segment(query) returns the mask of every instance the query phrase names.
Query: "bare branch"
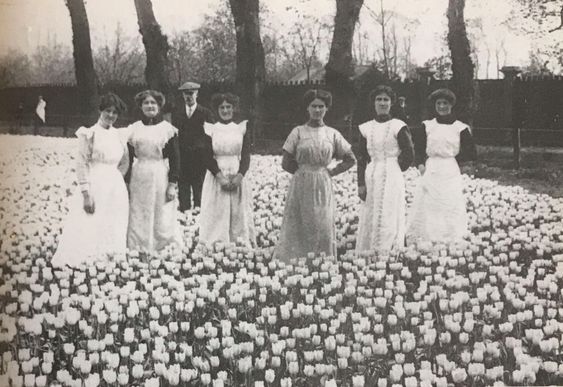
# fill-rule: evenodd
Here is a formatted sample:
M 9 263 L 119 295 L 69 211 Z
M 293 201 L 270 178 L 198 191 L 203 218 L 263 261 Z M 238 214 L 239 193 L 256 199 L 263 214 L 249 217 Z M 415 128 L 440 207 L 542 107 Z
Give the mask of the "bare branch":
M 560 12 L 560 14 L 561 24 L 557 27 L 548 31 L 550 33 L 554 32 L 555 31 L 559 30 L 563 28 L 563 7 L 562 5 Z

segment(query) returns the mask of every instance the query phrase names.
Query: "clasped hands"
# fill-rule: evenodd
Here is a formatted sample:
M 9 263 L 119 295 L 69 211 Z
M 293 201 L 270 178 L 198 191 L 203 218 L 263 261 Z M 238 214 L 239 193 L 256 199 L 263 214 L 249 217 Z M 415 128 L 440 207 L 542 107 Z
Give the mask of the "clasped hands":
M 218 172 L 216 176 L 221 187 L 224 191 L 233 191 L 237 189 L 240 185 L 242 181 L 243 176 L 240 172 L 235 175 L 229 175 L 225 176 L 222 172 Z
M 83 207 L 84 211 L 88 214 L 93 214 L 95 211 L 95 203 L 93 198 L 90 194 L 89 191 L 82 191 L 83 199 Z
M 166 202 L 168 202 L 172 201 L 176 199 L 178 194 L 178 190 L 177 183 L 175 183 L 169 182 L 168 186 L 166 190 Z

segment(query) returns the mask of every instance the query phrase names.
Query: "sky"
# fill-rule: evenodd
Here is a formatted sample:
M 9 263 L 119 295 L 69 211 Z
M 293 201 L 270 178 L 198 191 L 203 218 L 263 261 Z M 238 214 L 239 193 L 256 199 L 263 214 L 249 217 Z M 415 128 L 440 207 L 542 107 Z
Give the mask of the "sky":
M 39 45 L 52 41 L 71 46 L 71 30 L 70 19 L 64 0 L 0 0 L 0 56 L 13 48 L 30 54 Z M 405 17 L 417 20 L 413 44 L 413 57 L 420 66 L 428 59 L 439 54 L 447 26 L 445 14 L 449 0 L 383 0 L 386 7 Z M 498 23 L 510 12 L 509 0 L 473 0 L 466 3 L 466 18 L 481 17 L 483 21 L 484 39 L 491 47 L 501 38 L 506 38 L 506 65 L 522 65 L 527 61 L 530 47 L 530 40 L 514 34 Z M 94 48 L 112 39 L 118 23 L 126 35 L 138 38 L 138 28 L 133 0 L 85 0 L 90 25 L 92 42 Z M 213 11 L 222 0 L 152 0 L 156 17 L 166 34 L 172 34 L 196 28 L 202 23 L 204 15 Z M 286 8 L 290 5 L 304 14 L 311 14 L 323 19 L 330 21 L 335 13 L 335 0 L 263 0 L 270 11 L 268 21 L 272 28 L 283 32 L 291 24 L 292 12 Z M 367 9 L 378 10 L 380 0 L 365 0 L 360 19 L 361 28 L 371 36 L 377 34 L 377 28 Z

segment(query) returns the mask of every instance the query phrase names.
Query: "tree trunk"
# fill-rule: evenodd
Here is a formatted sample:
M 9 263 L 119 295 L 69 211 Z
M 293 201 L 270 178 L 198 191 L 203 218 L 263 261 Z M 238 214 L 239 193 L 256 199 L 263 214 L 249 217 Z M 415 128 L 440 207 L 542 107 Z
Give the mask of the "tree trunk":
M 160 91 L 166 94 L 169 92 L 170 85 L 168 77 L 168 55 L 169 45 L 166 35 L 163 34 L 154 14 L 151 0 L 134 0 L 137 15 L 139 28 L 145 48 L 146 58 L 145 78 L 149 88 Z
M 470 124 L 472 123 L 474 88 L 473 82 L 474 76 L 474 65 L 470 56 L 470 46 L 465 25 L 464 14 L 465 0 L 449 0 L 447 13 L 448 21 L 448 44 L 451 52 L 452 66 L 452 83 L 451 87 L 457 97 L 456 113 L 460 119 Z
M 97 116 L 98 108 L 98 97 L 97 78 L 94 66 L 91 47 L 91 43 L 88 18 L 83 0 L 66 0 L 66 5 L 70 14 L 73 36 L 73 53 L 75 72 L 79 98 L 80 114 L 87 116 L 91 119 Z
M 337 86 L 343 81 L 346 81 L 354 75 L 354 66 L 352 58 L 352 48 L 355 26 L 358 21 L 361 8 L 363 5 L 364 0 L 336 0 L 336 14 L 334 24 L 334 30 L 328 62 L 325 68 L 326 72 L 326 79 L 327 83 Z
M 262 111 L 261 96 L 263 91 L 265 79 L 265 54 L 260 35 L 259 4 L 259 0 L 229 0 L 236 30 L 236 39 L 237 43 L 236 58 L 236 84 L 241 96 L 241 110 L 249 115 L 252 124 L 252 136 L 254 141 L 257 133 L 261 131 L 261 119 Z

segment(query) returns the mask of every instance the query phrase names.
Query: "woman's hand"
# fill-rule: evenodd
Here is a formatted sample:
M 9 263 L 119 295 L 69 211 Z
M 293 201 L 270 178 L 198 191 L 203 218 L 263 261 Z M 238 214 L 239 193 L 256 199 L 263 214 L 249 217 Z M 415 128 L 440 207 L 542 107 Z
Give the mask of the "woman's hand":
M 169 183 L 166 192 L 166 201 L 169 202 L 177 198 L 177 183 Z
M 367 191 L 366 186 L 359 186 L 358 189 L 358 194 L 361 200 L 364 201 L 366 200 Z
M 332 177 L 336 176 L 346 171 L 352 167 L 356 162 L 356 159 L 353 153 L 350 151 L 343 156 L 342 161 L 341 161 L 336 165 L 333 168 L 327 169 L 329 176 Z
M 425 171 L 425 166 L 424 164 L 420 164 L 419 166 L 418 164 L 418 170 L 421 175 L 424 175 Z
M 230 179 L 225 176 L 222 172 L 219 172 L 216 176 L 220 185 L 223 190 L 227 191 L 231 191 L 232 189 L 232 184 Z
M 88 214 L 93 214 L 95 211 L 95 203 L 93 197 L 87 191 L 83 191 L 83 207 L 84 211 Z
M 242 182 L 243 176 L 241 173 L 238 173 L 238 174 L 232 177 L 231 176 L 230 182 L 231 180 L 232 189 L 235 190 L 240 186 Z

